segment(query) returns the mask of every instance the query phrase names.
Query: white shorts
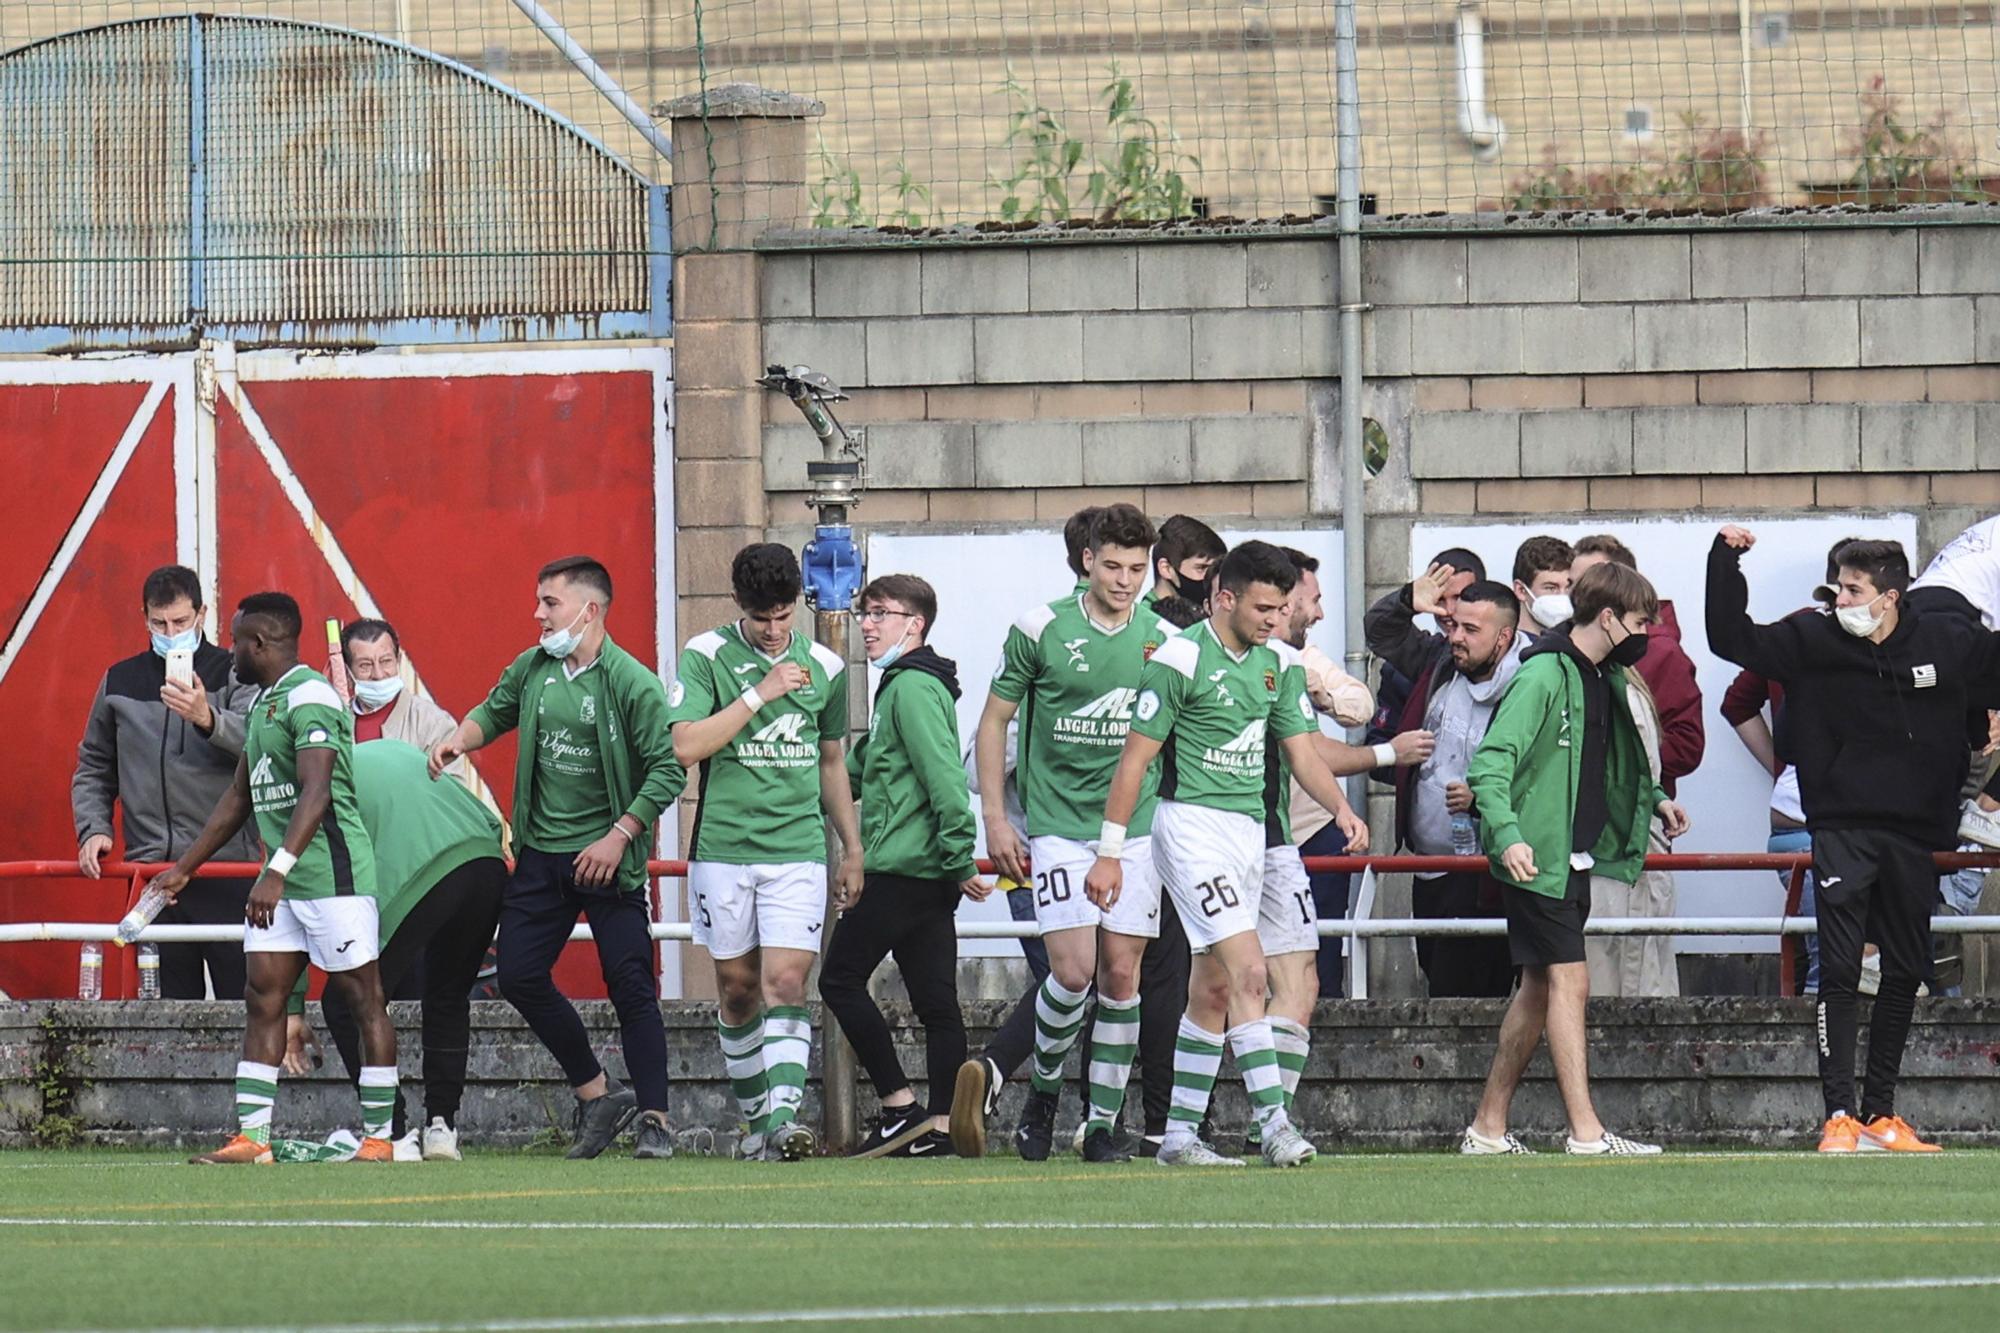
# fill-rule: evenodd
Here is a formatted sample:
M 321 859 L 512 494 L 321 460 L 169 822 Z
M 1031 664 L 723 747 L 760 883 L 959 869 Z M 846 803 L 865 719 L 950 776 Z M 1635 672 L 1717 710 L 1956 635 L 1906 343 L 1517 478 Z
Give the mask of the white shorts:
M 1264 954 L 1268 957 L 1300 952 L 1316 952 L 1320 944 L 1315 906 L 1310 883 L 1297 847 L 1281 846 L 1265 849 L 1257 929 Z
M 363 896 L 344 896 L 310 900 L 281 899 L 275 909 L 271 926 L 262 929 L 246 925 L 244 948 L 246 952 L 306 953 L 312 964 L 329 973 L 352 970 L 373 961 L 379 956 L 379 914 L 375 898 Z
M 1205 952 L 1219 941 L 1257 929 L 1264 860 L 1264 827 L 1260 821 L 1247 815 L 1179 802 L 1161 801 L 1153 825 L 1154 850 L 1162 882 L 1172 897 L 1194 953 Z
M 820 863 L 736 864 L 697 861 L 690 864 L 687 883 L 689 915 L 693 939 L 718 960 L 738 958 L 760 947 L 786 948 L 816 953 L 820 950 L 828 899 L 828 870 Z
M 1095 845 L 1047 835 L 1030 839 L 1029 848 L 1037 922 L 1044 934 L 1063 929 L 1097 926 L 1122 935 L 1151 939 L 1159 935 L 1160 882 L 1154 865 L 1151 836 L 1129 838 L 1119 859 L 1123 872 L 1120 894 L 1109 911 L 1100 911 L 1085 893 L 1085 880 L 1096 859 Z

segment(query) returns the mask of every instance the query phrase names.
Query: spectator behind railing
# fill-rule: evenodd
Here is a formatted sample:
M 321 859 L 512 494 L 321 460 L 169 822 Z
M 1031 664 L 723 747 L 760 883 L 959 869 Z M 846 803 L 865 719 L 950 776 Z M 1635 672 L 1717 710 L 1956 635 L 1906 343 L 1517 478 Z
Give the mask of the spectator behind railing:
M 1672 600 L 1660 600 L 1658 621 L 1648 635 L 1646 655 L 1636 668 L 1650 690 L 1659 713 L 1661 785 L 1670 797 L 1676 794 L 1678 781 L 1698 769 L 1706 749 L 1701 696 L 1693 663 L 1681 646 L 1681 633 Z M 1572 584 L 1594 565 L 1610 561 L 1638 572 L 1637 559 L 1624 543 L 1612 535 L 1585 536 L 1575 544 L 1576 557 L 1572 566 Z
M 152 571 L 142 585 L 142 608 L 151 643 L 148 650 L 110 666 L 97 690 L 79 749 L 71 794 L 80 872 L 95 880 L 112 845 L 114 804 L 121 809 L 126 858 L 132 862 L 172 862 L 190 847 L 231 782 L 244 744 L 244 714 L 257 689 L 231 678 L 231 655 L 208 641 L 202 629 L 205 608 L 196 572 L 175 564 Z M 245 971 L 241 945 L 209 943 L 161 946 L 161 994 L 168 999 L 203 999 L 205 963 L 217 999 L 241 1000 Z M 250 880 L 203 879 L 192 884 L 157 919 L 165 924 L 234 924 L 243 921 Z M 262 859 L 253 826 L 247 826 L 218 853 L 221 860 L 250 863 Z

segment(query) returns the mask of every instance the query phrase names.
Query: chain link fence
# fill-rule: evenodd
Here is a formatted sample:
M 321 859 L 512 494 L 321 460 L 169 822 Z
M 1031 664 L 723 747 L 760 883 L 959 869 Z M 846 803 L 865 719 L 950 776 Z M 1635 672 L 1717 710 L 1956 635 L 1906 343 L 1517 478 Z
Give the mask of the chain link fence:
M 814 226 L 918 228 L 1065 220 L 1272 219 L 1330 213 L 1335 186 L 1333 0 L 860 0 L 840 6 L 781 0 L 546 0 L 541 5 L 643 107 L 740 80 L 821 100 L 806 167 Z M 1368 210 L 1385 217 L 1447 211 L 1623 209 L 1723 211 L 1771 205 L 1985 201 L 2000 197 L 2000 4 L 1729 0 L 1358 0 L 1364 193 Z M 202 10 L 330 24 L 396 39 L 463 63 L 548 106 L 654 180 L 670 180 L 672 166 L 582 77 L 512 0 L 207 0 Z M 0 46 L 11 48 L 80 27 L 187 11 L 187 6 L 124 0 L 15 0 L 0 7 Z

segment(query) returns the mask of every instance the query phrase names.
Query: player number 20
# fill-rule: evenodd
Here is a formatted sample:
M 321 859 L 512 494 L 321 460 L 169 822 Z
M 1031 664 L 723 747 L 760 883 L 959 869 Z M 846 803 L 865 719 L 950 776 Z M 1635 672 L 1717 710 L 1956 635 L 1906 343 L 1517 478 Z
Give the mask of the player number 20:
M 1226 877 L 1220 875 L 1195 887 L 1201 894 L 1200 906 L 1204 916 L 1216 917 L 1222 910 L 1237 908 L 1240 904 L 1240 898 L 1235 887 L 1231 885 Z
M 1037 901 L 1039 906 L 1046 907 L 1056 903 L 1067 902 L 1071 896 L 1070 876 L 1066 868 L 1058 867 L 1052 871 L 1036 874 Z

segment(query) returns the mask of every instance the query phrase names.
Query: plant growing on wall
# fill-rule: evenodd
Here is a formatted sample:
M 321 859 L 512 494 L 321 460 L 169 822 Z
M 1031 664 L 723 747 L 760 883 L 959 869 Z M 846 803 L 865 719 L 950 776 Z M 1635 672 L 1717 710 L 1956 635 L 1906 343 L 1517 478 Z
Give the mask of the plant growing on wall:
M 1742 130 L 1707 127 L 1692 115 L 1682 117 L 1682 136 L 1668 151 L 1631 164 L 1581 169 L 1562 163 L 1551 144 L 1537 166 L 1510 179 L 1498 208 L 1516 212 L 1655 209 L 1714 212 L 1756 207 L 1772 202 L 1765 156 L 1771 144 L 1767 133 L 1745 134 Z
M 1950 112 L 1942 108 L 1920 125 L 1905 124 L 1899 98 L 1887 89 L 1885 76 L 1877 74 L 1858 96 L 1861 119 L 1844 144 L 1843 155 L 1856 161 L 1855 169 L 1845 182 L 1855 202 L 1874 204 L 1925 202 L 1987 201 L 1995 197 L 1980 177 L 1969 149 L 1949 131 Z
M 934 225 L 936 211 L 932 188 L 916 179 L 903 160 L 896 161 L 872 211 L 867 206 L 866 191 L 859 171 L 849 162 L 834 155 L 822 141 L 818 151 L 819 177 L 808 189 L 814 228 L 867 228 L 879 226 L 921 229 Z
M 1099 222 L 1168 220 L 1192 215 L 1192 196 L 1184 171 L 1199 170 L 1200 160 L 1178 148 L 1178 139 L 1141 110 L 1133 82 L 1112 63 L 1107 84 L 1100 91 L 1111 152 L 1092 163 L 1079 196 Z M 1000 195 L 998 215 L 1005 222 L 1068 221 L 1074 214 L 1073 201 L 1079 197 L 1071 182 L 1089 149 L 1010 72 L 1001 89 L 1014 103 L 1004 144 L 1017 150 L 1010 173 L 989 183 Z

